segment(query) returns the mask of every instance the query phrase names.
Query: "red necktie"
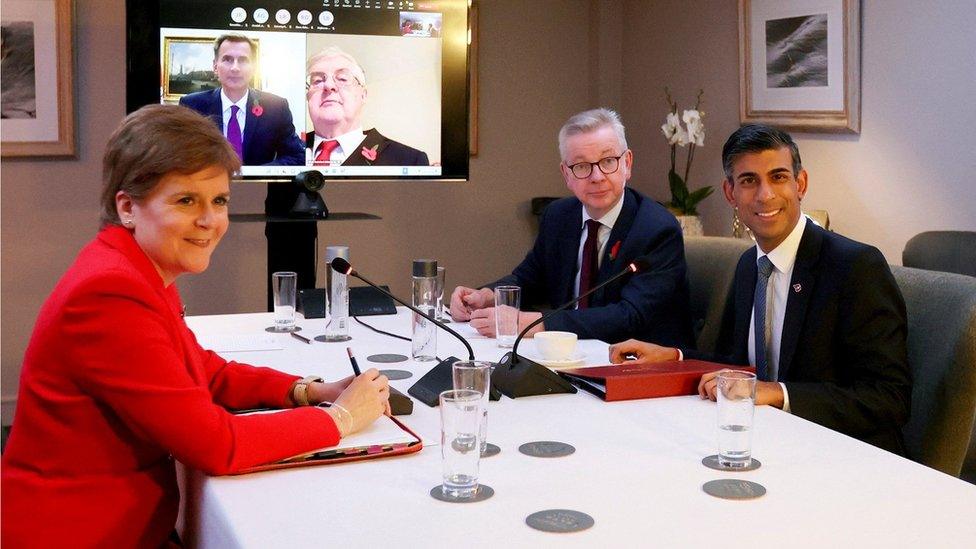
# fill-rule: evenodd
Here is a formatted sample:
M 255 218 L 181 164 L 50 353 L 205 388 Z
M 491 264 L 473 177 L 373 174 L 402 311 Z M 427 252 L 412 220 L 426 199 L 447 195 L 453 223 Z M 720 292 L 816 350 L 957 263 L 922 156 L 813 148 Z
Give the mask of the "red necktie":
M 597 277 L 598 271 L 598 235 L 601 224 L 595 220 L 591 219 L 586 221 L 587 231 L 587 236 L 583 248 L 579 287 L 579 291 L 578 295 L 582 295 L 592 288 Z M 577 307 L 579 309 L 586 309 L 589 305 L 589 295 L 580 300 Z
M 319 146 L 319 151 L 315 158 L 314 164 L 329 164 L 332 151 L 339 146 L 339 142 L 336 140 L 331 140 L 329 141 L 323 141 Z

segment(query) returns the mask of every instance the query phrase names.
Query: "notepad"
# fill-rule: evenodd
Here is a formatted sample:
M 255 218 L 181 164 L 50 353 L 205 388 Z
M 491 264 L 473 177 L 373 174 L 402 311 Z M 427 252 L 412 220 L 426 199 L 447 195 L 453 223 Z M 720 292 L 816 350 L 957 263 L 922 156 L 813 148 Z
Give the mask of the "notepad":
M 268 351 L 285 349 L 280 334 L 261 333 L 259 334 L 232 334 L 198 335 L 197 340 L 202 347 L 219 353 Z

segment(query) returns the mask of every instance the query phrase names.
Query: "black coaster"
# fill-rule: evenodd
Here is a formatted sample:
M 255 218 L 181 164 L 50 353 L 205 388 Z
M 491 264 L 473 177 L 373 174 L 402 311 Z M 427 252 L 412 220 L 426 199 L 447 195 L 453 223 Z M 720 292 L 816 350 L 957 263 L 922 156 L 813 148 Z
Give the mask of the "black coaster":
M 491 443 L 487 443 L 484 451 L 480 455 L 481 458 L 485 458 L 494 456 L 499 454 L 501 450 L 499 446 Z
M 766 488 L 757 483 L 749 481 L 737 479 L 719 479 L 705 483 L 702 487 L 707 494 L 720 498 L 737 500 L 752 499 L 760 497 L 766 494 Z
M 367 357 L 368 361 L 379 363 L 391 363 L 404 362 L 408 360 L 408 357 L 403 355 L 397 354 L 375 354 Z
M 389 380 L 397 380 L 406 379 L 412 377 L 413 373 L 405 370 L 389 369 L 380 370 L 380 374 L 386 375 Z
M 528 516 L 525 520 L 526 524 L 535 529 L 546 532 L 559 533 L 566 533 L 582 531 L 591 527 L 595 524 L 594 519 L 587 514 L 578 511 L 563 509 L 551 509 L 534 513 Z
M 352 340 L 352 336 L 345 336 L 340 339 L 327 339 L 325 335 L 315 336 L 314 340 L 319 342 L 330 343 L 343 342 Z
M 301 327 L 295 324 L 291 329 L 285 330 L 281 330 L 277 329 L 273 326 L 265 328 L 265 332 L 276 333 L 289 333 L 301 331 Z
M 565 443 L 554 441 L 536 441 L 523 444 L 519 447 L 519 451 L 524 454 L 533 457 L 541 457 L 545 458 L 562 457 L 570 455 L 575 452 L 575 447 Z
M 702 459 L 702 464 L 709 468 L 722 471 L 735 472 L 742 472 L 755 470 L 761 467 L 761 462 L 753 457 L 749 466 L 743 467 L 727 467 L 720 464 L 717 455 L 711 455 Z
M 461 498 L 452 497 L 444 494 L 442 489 L 442 485 L 435 485 L 430 491 L 430 495 L 435 499 L 450 503 L 471 503 L 483 501 L 490 498 L 494 495 L 494 490 L 489 486 L 483 484 L 479 484 L 477 491 L 473 497 Z

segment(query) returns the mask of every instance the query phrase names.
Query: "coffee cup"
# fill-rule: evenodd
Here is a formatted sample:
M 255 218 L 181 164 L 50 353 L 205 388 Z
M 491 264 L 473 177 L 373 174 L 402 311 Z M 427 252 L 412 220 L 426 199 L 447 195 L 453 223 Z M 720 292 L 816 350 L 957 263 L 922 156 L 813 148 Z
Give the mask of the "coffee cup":
M 564 361 L 574 359 L 577 341 L 577 336 L 575 333 L 560 331 L 543 331 L 534 335 L 534 339 L 538 352 L 544 360 L 555 361 Z

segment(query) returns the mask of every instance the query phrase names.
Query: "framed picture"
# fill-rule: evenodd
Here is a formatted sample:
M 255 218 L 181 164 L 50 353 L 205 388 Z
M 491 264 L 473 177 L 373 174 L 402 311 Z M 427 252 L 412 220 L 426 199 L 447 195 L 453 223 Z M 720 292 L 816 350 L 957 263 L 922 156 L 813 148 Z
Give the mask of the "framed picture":
M 469 152 L 470 156 L 477 156 L 478 152 L 478 41 L 478 4 L 475 0 L 470 6 L 469 49 L 469 87 Z
M 163 101 L 169 103 L 175 103 L 186 94 L 218 88 L 219 84 L 214 71 L 214 42 L 217 36 L 209 37 L 179 37 L 163 36 Z M 251 87 L 258 88 L 260 64 L 259 62 L 252 77 Z M 254 62 L 260 59 L 259 40 L 252 38 L 255 43 Z
M 739 0 L 740 118 L 741 123 L 763 123 L 798 131 L 859 133 L 860 127 L 860 0 Z
M 2 128 L 2 143 L 0 147 L 3 157 L 71 157 L 75 156 L 73 75 L 74 69 L 72 0 L 3 0 L 0 16 L 0 31 L 2 38 L 0 69 L 2 73 L 2 92 L 0 96 L 0 116 Z

